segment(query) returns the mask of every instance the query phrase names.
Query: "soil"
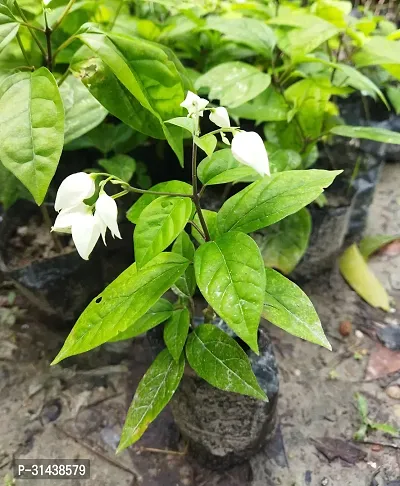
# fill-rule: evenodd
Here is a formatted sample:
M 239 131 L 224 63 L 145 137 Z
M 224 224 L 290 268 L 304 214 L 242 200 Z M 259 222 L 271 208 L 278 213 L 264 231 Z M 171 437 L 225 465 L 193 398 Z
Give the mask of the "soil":
M 74 246 L 71 237 L 67 235 L 55 235 L 50 232 L 48 226 L 44 223 L 39 215 L 35 215 L 28 220 L 27 225 L 19 226 L 9 241 L 9 247 L 7 248 L 8 264 L 10 268 L 21 268 L 34 261 L 39 261 L 74 251 Z
M 199 467 L 187 452 L 167 408 L 136 445 L 116 457 L 115 451 L 126 411 L 136 386 L 151 360 L 149 347 L 144 337 L 128 342 L 109 344 L 53 367 L 48 366 L 66 337 L 33 320 L 21 310 L 23 303 L 20 297 L 14 298 L 4 283 L 0 300 L 0 485 L 12 485 L 12 458 L 87 458 L 91 460 L 91 479 L 75 481 L 63 480 L 45 481 L 50 486 L 134 486 L 237 486 L 383 486 L 400 479 L 400 439 L 390 437 L 379 431 L 370 431 L 364 443 L 354 443 L 352 439 L 360 424 L 354 393 L 362 393 L 369 403 L 369 415 L 372 420 L 400 427 L 400 352 L 388 350 L 378 342 L 376 331 L 388 325 L 400 326 L 400 254 L 396 246 L 375 255 L 369 265 L 384 284 L 393 299 L 393 309 L 389 314 L 369 307 L 346 284 L 336 269 L 309 282 L 304 288 L 316 306 L 333 348 L 331 352 L 293 337 L 268 324 L 280 368 L 281 388 L 278 406 L 280 423 L 275 439 L 248 463 L 224 473 L 218 473 Z M 400 164 L 385 166 L 369 218 L 367 234 L 400 234 Z M 20 486 L 38 486 L 38 480 L 16 481 Z

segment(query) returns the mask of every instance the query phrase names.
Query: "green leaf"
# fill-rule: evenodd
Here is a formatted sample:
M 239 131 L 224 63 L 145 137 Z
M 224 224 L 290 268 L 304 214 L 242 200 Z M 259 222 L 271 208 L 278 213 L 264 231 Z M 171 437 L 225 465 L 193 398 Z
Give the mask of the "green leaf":
M 329 22 L 322 21 L 320 18 L 320 21 L 310 26 L 304 28 L 291 30 L 279 40 L 278 44 L 281 50 L 283 51 L 294 60 L 300 59 L 303 56 L 313 51 L 322 44 L 338 33 L 339 31 L 336 26 L 335 26 Z
M 195 129 L 194 120 L 190 118 L 186 117 L 177 117 L 166 121 L 166 123 L 172 124 L 182 128 L 188 131 L 193 134 L 194 134 Z
M 192 186 L 184 182 L 177 180 L 170 180 L 172 181 L 162 182 L 157 184 L 150 188 L 151 191 L 162 192 L 167 192 L 183 194 L 192 194 L 193 191 Z M 160 196 L 152 194 L 144 194 L 137 200 L 127 212 L 127 219 L 136 225 L 142 212 L 149 204 Z
M 396 65 L 400 64 L 400 60 L 399 43 L 393 40 L 390 40 L 384 37 L 376 36 L 371 36 L 363 46 L 360 51 L 353 55 L 353 60 L 358 67 L 364 67 L 374 65 L 382 65 L 384 68 L 388 65 Z
M 339 72 L 343 73 L 342 78 L 345 85 L 351 86 L 360 91 L 366 92 L 375 99 L 375 95 L 379 96 L 383 103 L 388 107 L 387 102 L 383 94 L 379 88 L 369 78 L 364 75 L 358 70 L 348 65 L 340 63 L 336 64 L 331 62 L 331 65 L 339 70 L 335 72 L 337 73 Z M 338 76 L 334 76 L 334 80 L 336 84 L 340 85 L 340 81 L 338 80 Z
M 175 283 L 172 289 L 177 295 L 182 296 L 191 297 L 194 295 L 196 288 L 196 283 L 194 271 L 194 267 L 191 263 L 185 272 Z M 172 252 L 177 253 L 181 255 L 191 262 L 195 261 L 194 260 L 195 248 L 188 234 L 184 230 L 176 240 L 172 248 Z
M 166 348 L 159 354 L 142 379 L 139 384 L 132 402 L 127 414 L 126 420 L 122 432 L 120 443 L 117 450 L 118 453 L 125 449 L 138 440 L 139 440 L 150 424 L 159 414 L 168 403 L 178 387 L 184 372 L 185 361 L 183 353 L 179 361 L 175 361 Z
M 258 342 L 257 333 L 263 306 L 265 286 L 265 274 L 263 261 L 258 247 L 252 238 L 242 233 L 236 232 L 231 233 L 218 237 L 215 241 L 207 242 L 196 250 L 194 263 L 197 283 L 201 292 L 207 301 L 220 316 L 243 341 L 247 343 L 254 352 L 258 353 Z
M 356 392 L 355 396 L 357 403 L 359 413 L 362 420 L 364 422 L 368 421 L 368 403 L 365 397 L 361 394 Z
M 296 114 L 298 123 L 299 123 L 305 136 L 311 139 L 315 139 L 320 136 L 323 126 L 326 107 L 332 92 L 332 88 L 329 80 L 323 79 L 317 79 L 307 78 L 299 81 L 291 85 L 285 92 L 285 97 L 287 101 L 293 104 L 293 109 Z
M 41 204 L 45 198 L 48 188 L 56 170 L 62 150 L 64 139 L 64 110 L 57 84 L 53 76 L 47 68 L 43 67 L 33 72 L 21 72 L 6 78 L 0 86 L 0 161 L 26 186 L 33 196 L 37 204 Z
M 381 235 L 367 236 L 362 239 L 359 244 L 359 250 L 363 257 L 367 260 L 371 255 L 377 251 L 382 247 L 396 240 L 400 239 L 400 234 L 395 235 Z
M 18 32 L 20 24 L 19 23 L 8 8 L 4 5 L 0 5 L 0 52 L 14 39 Z
M 0 202 L 3 206 L 4 210 L 6 210 L 14 204 L 17 200 L 22 199 L 30 199 L 30 195 L 26 188 L 22 184 L 10 171 L 3 166 L 0 161 Z
M 214 240 L 218 237 L 217 221 L 217 212 L 209 210 L 201 210 L 208 229 L 211 239 Z M 201 246 L 205 241 L 203 237 L 197 230 L 195 227 L 192 227 L 192 236 Z M 194 216 L 193 222 L 200 228 L 202 228 L 198 214 Z
M 362 441 L 364 440 L 368 430 L 368 425 L 364 423 L 363 423 L 355 433 L 354 436 L 354 440 L 357 441 Z
M 74 56 L 71 62 L 71 69 L 75 76 L 79 77 L 83 83 L 90 92 L 103 106 L 110 113 L 135 130 L 158 139 L 164 139 L 165 137 L 160 120 L 148 110 L 141 105 L 127 88 L 120 82 L 118 78 L 102 59 L 84 45 Z
M 66 358 L 92 349 L 108 341 L 126 330 L 146 313 L 173 284 L 186 269 L 189 263 L 186 259 L 174 253 L 163 253 L 158 255 L 152 261 L 139 271 L 136 270 L 136 264 L 131 265 L 98 296 L 91 302 L 79 318 L 65 342 L 63 347 L 52 364 L 55 364 Z
M 339 260 L 339 264 L 340 270 L 343 276 L 348 283 L 357 293 L 362 298 L 373 307 L 379 307 L 388 312 L 390 308 L 389 301 L 389 297 L 385 289 L 368 267 L 356 244 L 352 244 L 341 256 Z
M 387 95 L 394 109 L 396 114 L 399 115 L 400 113 L 400 86 L 396 86 L 396 87 L 392 86 L 388 86 L 387 89 Z
M 271 28 L 266 25 L 263 21 L 253 18 L 226 18 L 219 16 L 211 16 L 207 18 L 206 28 L 217 31 L 224 34 L 224 39 L 233 41 L 247 45 L 267 58 L 271 58 L 276 42 L 275 35 Z
M 110 342 L 114 342 L 124 340 L 131 339 L 140 335 L 155 327 L 170 318 L 173 313 L 173 306 L 168 300 L 161 298 L 140 318 L 132 324 L 124 331 L 116 335 L 114 338 L 110 339 Z
M 126 89 L 136 98 L 138 102 L 160 121 L 165 136 L 183 165 L 183 150 L 176 131 L 166 126 L 163 121 L 180 116 L 182 112 L 180 105 L 184 98 L 184 92 L 181 77 L 174 62 L 163 49 L 156 44 L 145 40 L 116 34 L 104 33 L 89 25 L 88 31 L 77 36 L 87 46 L 100 57 Z
M 265 268 L 266 276 L 266 285 L 263 317 L 273 324 L 293 335 L 331 350 L 331 346 L 325 335 L 319 318 L 312 303 L 304 292 L 294 283 L 276 271 L 270 268 Z
M 285 217 L 298 211 L 310 203 L 322 193 L 324 188 L 329 186 L 341 171 L 312 170 L 300 170 L 283 172 L 274 174 L 270 177 L 265 177 L 261 180 L 253 183 L 226 201 L 218 214 L 218 228 L 221 234 L 233 230 L 248 233 L 263 228 L 279 221 Z
M 290 170 L 294 170 L 301 166 L 302 162 L 301 155 L 297 152 L 293 150 L 287 149 L 281 149 L 273 144 L 266 142 L 266 146 L 269 158 L 270 165 L 270 169 L 272 174 L 276 173 Z
M 235 108 L 231 108 L 229 113 L 233 117 L 254 120 L 257 124 L 269 121 L 287 121 L 288 105 L 284 98 L 273 86 L 270 86 L 254 99 Z
M 105 118 L 107 114 L 107 110 L 95 99 L 81 81 L 73 76 L 69 76 L 60 87 L 60 93 L 63 101 L 65 113 L 65 126 L 64 143 L 66 144 L 90 131 L 101 123 Z
M 199 180 L 205 185 L 223 184 L 237 181 L 250 176 L 257 176 L 257 173 L 251 168 L 240 163 L 233 157 L 231 149 L 224 149 L 216 152 L 210 156 L 202 160 L 197 169 Z
M 217 144 L 217 140 L 215 136 L 211 134 L 208 134 L 201 137 L 197 137 L 197 136 L 194 137 L 194 141 L 198 147 L 199 147 L 210 157 L 213 153 L 215 149 Z
M 334 127 L 330 129 L 330 133 L 346 137 L 352 138 L 356 138 L 367 139 L 379 142 L 394 144 L 400 144 L 400 134 L 396 132 L 381 128 L 358 126 L 340 125 Z
M 109 159 L 101 159 L 96 162 L 105 169 L 107 173 L 111 174 L 121 179 L 126 182 L 129 182 L 133 176 L 136 170 L 136 161 L 131 157 L 127 155 L 119 154 Z
M 399 436 L 400 430 L 397 428 L 386 423 L 378 423 L 370 421 L 369 426 L 373 429 L 381 431 L 387 434 L 392 436 L 397 437 Z
M 186 354 L 189 364 L 198 375 L 213 386 L 228 392 L 234 392 L 249 396 L 266 401 L 268 400 L 264 392 L 260 387 L 252 370 L 248 357 L 239 344 L 231 337 L 215 326 L 210 324 L 204 324 L 199 326 L 189 335 L 186 346 Z
M 190 314 L 187 308 L 183 308 L 174 311 L 166 323 L 164 329 L 164 341 L 172 357 L 177 361 L 179 360 L 186 342 L 190 324 Z
M 162 196 L 151 202 L 142 212 L 137 223 L 134 234 L 134 241 L 135 257 L 139 269 L 151 260 L 171 244 L 183 230 L 188 222 L 192 212 L 193 204 L 190 198 L 184 198 L 169 196 Z
M 209 88 L 209 97 L 211 100 L 216 99 L 220 100 L 221 105 L 232 108 L 237 107 L 251 100 L 267 89 L 271 82 L 271 77 L 248 64 L 239 61 L 223 63 L 217 66 L 198 78 L 195 84 L 197 90 L 203 87 Z
M 258 243 L 266 266 L 275 268 L 281 271 L 285 274 L 290 274 L 295 268 L 307 250 L 312 224 L 310 213 L 305 207 L 299 211 L 270 226 L 262 232 L 259 239 L 255 238 Z

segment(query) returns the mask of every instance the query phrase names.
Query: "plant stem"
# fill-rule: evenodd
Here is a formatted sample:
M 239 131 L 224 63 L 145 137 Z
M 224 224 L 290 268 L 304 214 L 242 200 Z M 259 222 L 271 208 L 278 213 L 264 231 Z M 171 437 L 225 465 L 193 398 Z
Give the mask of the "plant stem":
M 58 87 L 60 87 L 64 82 L 67 78 L 69 74 L 69 66 L 67 69 L 58 81 Z
M 124 2 L 124 0 L 121 0 L 118 6 L 114 17 L 110 25 L 109 29 L 111 32 L 114 27 L 120 13 L 122 9 Z
M 47 208 L 45 205 L 41 205 L 40 207 L 44 222 L 48 228 L 49 231 L 51 235 L 57 251 L 60 252 L 64 249 L 56 233 L 51 231 L 52 225 L 51 219 Z
M 52 62 L 54 64 L 55 64 L 55 60 L 58 54 L 70 44 L 75 40 L 75 35 L 73 35 L 60 45 L 55 51 L 53 55 Z
M 34 40 L 38 46 L 43 56 L 46 58 L 46 52 L 40 41 L 37 36 L 33 27 L 28 24 L 27 19 L 21 8 L 19 6 L 16 0 L 15 2 L 15 6 L 19 14 L 23 20 L 31 35 Z
M 202 229 L 193 221 L 189 221 L 189 222 L 199 233 L 203 238 L 204 239 L 206 239 L 205 234 L 204 234 Z
M 192 198 L 195 205 L 204 234 L 206 242 L 211 240 L 207 225 L 203 215 L 198 192 L 197 167 L 197 146 L 193 138 L 192 151 L 192 180 L 193 194 Z M 197 126 L 196 135 L 199 136 L 199 128 L 198 130 L 199 122 L 199 117 L 197 117 Z
M 23 55 L 29 67 L 31 65 L 30 61 L 28 57 L 28 55 L 24 47 L 19 33 L 17 33 L 16 37 L 20 48 Z
M 46 59 L 47 59 L 46 63 L 49 70 L 51 73 L 53 70 L 53 62 L 52 49 L 51 40 L 52 30 L 49 26 L 48 24 L 46 11 L 44 9 L 45 27 L 45 32 L 47 48 L 47 54 Z
M 159 192 L 157 191 L 145 190 L 133 187 L 126 183 L 123 185 L 125 185 L 128 191 L 140 194 L 151 194 L 159 196 L 166 196 L 183 197 L 187 197 L 192 199 L 194 197 L 190 194 L 173 193 L 169 192 Z
M 60 17 L 55 23 L 52 27 L 52 31 L 54 32 L 61 24 L 64 20 L 65 18 L 68 14 L 76 0 L 70 0 L 61 16 Z

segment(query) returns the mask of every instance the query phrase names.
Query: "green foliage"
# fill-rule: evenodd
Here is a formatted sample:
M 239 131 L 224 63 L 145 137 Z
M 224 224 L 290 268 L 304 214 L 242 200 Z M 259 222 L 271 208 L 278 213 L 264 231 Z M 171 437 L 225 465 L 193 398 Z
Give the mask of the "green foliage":
M 286 274 L 290 274 L 300 261 L 307 249 L 311 230 L 311 216 L 308 209 L 304 208 L 299 211 L 291 215 L 277 223 L 268 227 L 257 239 L 266 266 L 275 268 Z
M 219 99 L 222 105 L 233 108 L 237 107 L 253 99 L 266 89 L 271 84 L 271 77 L 267 74 L 261 72 L 256 68 L 248 64 L 241 62 L 227 62 L 213 68 L 202 76 L 198 78 L 195 84 L 197 89 L 204 87 L 209 88 L 209 99 Z
M 256 398 L 267 401 L 267 397 L 258 384 L 250 365 L 247 355 L 236 341 L 215 326 L 210 324 L 203 324 L 196 328 L 189 336 L 186 346 L 186 354 L 189 364 L 198 375 L 212 385 L 225 391 L 236 392 Z
M 362 239 L 359 244 L 359 250 L 363 257 L 367 260 L 371 255 L 377 251 L 382 247 L 396 240 L 400 239 L 400 235 L 399 234 L 395 235 L 381 235 L 367 236 Z
M 56 81 L 50 72 L 45 68 L 41 68 L 33 72 L 21 72 L 8 77 L 0 86 L 0 159 L 6 168 L 10 170 L 29 190 L 38 204 L 42 203 L 57 167 L 64 142 L 64 110 L 63 105 Z
M 357 403 L 358 411 L 362 422 L 359 428 L 354 435 L 354 440 L 362 442 L 365 438 L 369 431 L 369 429 L 377 430 L 394 437 L 398 437 L 400 432 L 398 428 L 394 427 L 387 423 L 380 423 L 372 421 L 369 417 L 368 408 L 368 403 L 365 397 L 360 393 L 356 393 L 355 396 Z
M 118 334 L 109 341 L 113 342 L 130 339 L 140 335 L 155 327 L 168 319 L 173 315 L 173 306 L 168 300 L 161 298 L 140 318 L 132 324 L 124 331 Z
M 127 219 L 133 223 L 137 224 L 140 216 L 143 211 L 149 204 L 160 196 L 153 194 L 145 194 L 139 198 L 127 212 Z M 150 187 L 151 191 L 162 192 L 171 192 L 185 194 L 192 194 L 192 187 L 188 184 L 184 182 L 180 181 L 173 181 L 164 182 L 154 185 L 156 186 Z
M 190 314 L 187 308 L 176 309 L 166 323 L 164 329 L 164 341 L 172 357 L 177 361 L 179 360 L 186 342 L 190 324 Z
M 180 382 L 183 375 L 185 361 L 182 354 L 179 360 L 174 360 L 166 349 L 159 354 L 146 373 L 140 382 L 131 405 L 128 411 L 117 452 L 120 452 L 138 440 L 143 434 L 149 425 L 159 414 L 171 399 Z
M 247 343 L 254 352 L 258 353 L 257 332 L 262 310 L 265 285 L 265 275 L 263 261 L 258 246 L 249 236 L 238 232 L 231 232 L 201 246 L 196 251 L 194 263 L 197 283 L 203 295 L 209 303 L 243 341 Z
M 191 262 L 191 263 L 183 275 L 181 275 L 175 283 L 172 289 L 180 296 L 191 297 L 194 295 L 196 288 L 196 281 L 194 271 L 194 267 L 192 264 L 194 260 L 195 248 L 193 243 L 187 233 L 183 231 L 176 240 L 172 248 L 172 252 L 177 253 L 181 255 Z
M 60 93 L 63 101 L 65 113 L 65 128 L 64 143 L 66 144 L 80 137 L 102 123 L 107 114 L 107 110 L 93 97 L 80 80 L 73 76 L 69 76 L 60 88 Z
M 198 176 L 201 182 L 205 185 L 212 185 L 229 183 L 239 181 L 246 177 L 252 176 L 257 177 L 257 173 L 250 167 L 245 166 L 241 164 L 234 158 L 230 149 L 223 149 L 204 159 L 198 166 Z
M 383 128 L 365 127 L 361 126 L 359 127 L 344 125 L 333 127 L 330 131 L 331 133 L 345 137 L 367 139 L 385 143 L 396 144 L 400 144 L 400 134 Z
M 171 244 L 183 230 L 188 222 L 192 212 L 192 201 L 188 198 L 182 198 L 166 196 L 161 196 L 153 201 L 144 209 L 139 218 L 134 234 L 134 243 L 136 262 L 139 268 L 149 262 Z
M 250 185 L 226 201 L 218 214 L 218 228 L 221 234 L 230 231 L 242 231 L 247 233 L 258 230 L 277 222 L 285 217 L 298 211 L 318 197 L 333 181 L 340 171 L 307 170 L 308 171 L 291 171 L 274 174 L 269 178 L 265 178 Z
M 265 268 L 266 276 L 266 285 L 263 316 L 267 320 L 291 334 L 313 343 L 318 344 L 330 350 L 332 349 L 324 333 L 318 316 L 311 302 L 304 292 L 295 284 L 279 273 L 270 268 Z
M 108 173 L 113 175 L 127 182 L 131 180 L 136 170 L 136 161 L 132 157 L 123 154 L 119 154 L 109 159 L 102 159 L 98 160 L 98 164 L 105 169 Z
M 63 347 L 53 362 L 54 365 L 67 357 L 87 351 L 96 347 L 115 337 L 129 328 L 131 324 L 141 318 L 171 286 L 186 269 L 189 262 L 184 258 L 174 253 L 161 253 L 138 272 L 135 264 L 131 265 L 98 296 L 89 305 L 81 315 L 65 342 Z

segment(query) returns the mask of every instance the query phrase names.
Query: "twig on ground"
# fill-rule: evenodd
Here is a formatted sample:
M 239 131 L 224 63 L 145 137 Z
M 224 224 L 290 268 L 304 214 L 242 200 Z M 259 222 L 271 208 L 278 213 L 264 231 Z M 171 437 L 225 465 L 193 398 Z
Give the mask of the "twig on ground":
M 165 454 L 169 455 L 184 456 L 187 454 L 188 450 L 188 444 L 187 442 L 183 451 L 175 451 L 166 449 L 162 449 L 145 447 L 141 447 L 138 449 L 142 452 L 149 452 Z
M 363 440 L 358 443 L 370 445 L 376 445 L 384 447 L 396 449 L 396 450 L 400 450 L 400 444 L 389 443 L 387 442 L 382 442 L 371 440 Z
M 139 482 L 143 479 L 141 475 L 136 469 L 130 468 L 111 458 L 105 454 L 95 449 L 91 446 L 79 438 L 75 436 L 58 425 L 54 424 L 55 428 L 60 431 L 67 437 L 73 440 L 78 444 L 85 448 L 105 461 L 126 472 L 132 474 Z

